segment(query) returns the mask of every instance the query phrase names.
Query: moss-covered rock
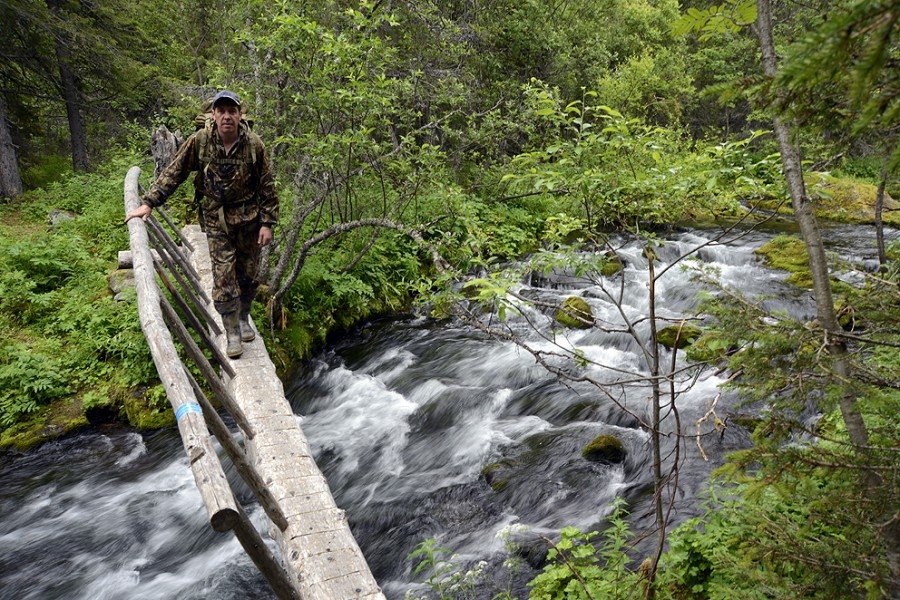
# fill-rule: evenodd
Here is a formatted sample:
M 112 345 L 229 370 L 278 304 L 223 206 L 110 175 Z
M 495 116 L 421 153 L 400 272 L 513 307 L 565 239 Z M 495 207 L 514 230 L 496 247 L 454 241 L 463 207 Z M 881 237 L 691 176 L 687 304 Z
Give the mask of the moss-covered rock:
M 787 235 L 778 235 L 754 252 L 763 257 L 767 265 L 773 268 L 784 270 L 789 272 L 786 282 L 800 288 L 809 289 L 813 287 L 812 276 L 809 269 L 808 254 L 805 244 L 802 240 L 796 237 Z M 846 293 L 852 289 L 848 284 L 833 277 L 831 282 L 834 294 Z
M 760 417 L 755 415 L 743 414 L 737 414 L 730 417 L 730 422 L 751 432 L 755 431 L 757 427 L 765 421 Z
M 120 293 L 129 288 L 133 289 L 135 285 L 134 273 L 132 269 L 118 269 L 111 272 L 107 279 L 110 291 L 115 295 Z
M 877 186 L 870 183 L 835 177 L 827 173 L 806 173 L 805 180 L 808 195 L 812 201 L 813 211 L 817 218 L 831 221 L 849 223 L 874 223 L 875 211 L 877 196 Z M 885 194 L 882 218 L 885 224 L 896 226 L 900 224 L 900 215 L 896 209 L 900 206 L 890 195 Z M 793 213 L 791 202 L 780 198 L 771 198 L 758 202 L 759 208 L 775 211 L 779 214 L 789 215 Z
M 13 448 L 20 451 L 25 451 L 44 442 L 55 439 L 83 428 L 89 425 L 82 411 L 81 403 L 76 399 L 69 397 L 54 402 L 44 407 L 29 419 L 18 423 L 0 432 L 0 450 L 9 448 Z
M 778 235 L 754 252 L 763 257 L 767 265 L 773 268 L 784 270 L 790 273 L 786 282 L 801 288 L 812 288 L 812 277 L 809 269 L 808 254 L 806 246 L 802 240 L 794 236 Z
M 702 329 L 698 326 L 690 324 L 680 324 L 663 327 L 657 331 L 657 342 L 664 347 L 671 349 L 677 346 L 678 349 L 682 349 L 694 343 L 702 334 Z
M 611 250 L 605 253 L 606 260 L 601 269 L 601 274 L 605 277 L 610 277 L 624 270 L 625 266 L 623 261 L 615 252 Z
M 609 434 L 602 434 L 594 439 L 582 449 L 582 456 L 586 459 L 595 462 L 600 462 L 613 464 L 620 463 L 625 460 L 626 454 L 624 446 L 619 438 Z
M 490 487 L 496 492 L 501 492 L 509 485 L 510 465 L 508 461 L 500 461 L 489 464 L 482 469 L 481 473 Z
M 808 269 L 808 254 L 804 242 L 795 236 L 780 235 L 774 238 L 754 252 L 763 257 L 766 263 L 771 267 L 788 271 L 793 273 Z
M 807 175 L 806 180 L 809 195 L 812 201 L 815 214 L 818 218 L 847 223 L 874 223 L 877 194 L 877 185 L 848 179 L 838 178 L 826 173 L 813 173 Z M 882 221 L 887 225 L 900 225 L 900 215 L 897 210 L 900 204 L 885 193 Z
M 570 296 L 564 300 L 556 314 L 556 320 L 565 327 L 583 329 L 591 327 L 593 322 L 593 313 L 591 307 L 583 298 L 576 296 Z
M 126 398 L 124 402 L 125 411 L 130 425 L 139 430 L 153 430 L 176 425 L 175 413 L 168 404 L 163 405 L 159 402 L 152 399 L 150 394 L 135 394 Z

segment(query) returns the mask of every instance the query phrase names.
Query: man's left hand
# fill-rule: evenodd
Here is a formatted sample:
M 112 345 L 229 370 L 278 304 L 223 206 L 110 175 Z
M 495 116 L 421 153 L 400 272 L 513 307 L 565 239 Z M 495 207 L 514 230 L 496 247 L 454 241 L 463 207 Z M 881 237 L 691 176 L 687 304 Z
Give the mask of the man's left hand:
M 258 238 L 258 242 L 259 246 L 264 247 L 268 245 L 272 242 L 273 237 L 273 233 L 271 228 L 267 226 L 261 226 L 259 232 Z

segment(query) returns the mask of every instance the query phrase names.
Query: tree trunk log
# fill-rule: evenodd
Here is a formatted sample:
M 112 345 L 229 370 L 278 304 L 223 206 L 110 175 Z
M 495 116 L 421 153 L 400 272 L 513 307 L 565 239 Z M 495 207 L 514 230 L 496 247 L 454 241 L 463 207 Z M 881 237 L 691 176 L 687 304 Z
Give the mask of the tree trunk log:
M 155 164 L 154 175 L 154 179 L 158 177 L 163 170 L 171 163 L 179 146 L 181 145 L 182 141 L 177 135 L 169 131 L 164 125 L 160 125 L 152 134 L 150 148 Z
M 834 374 L 837 381 L 842 387 L 839 403 L 842 417 L 850 439 L 860 453 L 869 445 L 868 431 L 856 400 L 856 391 L 853 383 L 848 352 L 834 308 L 828 267 L 825 256 L 823 241 L 804 185 L 799 154 L 790 141 L 790 127 L 781 119 L 776 116 L 773 120 L 773 128 L 780 148 L 784 170 L 791 196 L 794 212 L 808 253 L 817 309 L 817 318 L 826 335 L 826 348 L 834 359 Z M 761 47 L 764 72 L 770 78 L 776 77 L 778 71 L 774 44 L 770 0 L 757 0 L 758 15 L 755 30 Z M 900 515 L 896 511 L 886 517 L 886 523 L 882 529 L 887 561 L 892 575 L 891 592 L 895 595 L 900 592 L 897 586 L 900 579 Z M 861 477 L 866 495 L 873 496 L 879 493 L 878 488 L 885 484 L 879 476 L 867 470 Z
M 17 160 L 17 154 L 7 122 L 5 102 L 0 95 L 0 197 L 16 198 L 23 193 L 23 187 Z
M 791 197 L 794 213 L 807 249 L 819 324 L 825 332 L 827 348 L 835 361 L 834 368 L 835 374 L 844 387 L 840 402 L 841 413 L 852 443 L 861 448 L 868 445 L 868 433 L 856 400 L 856 395 L 850 380 L 850 370 L 846 345 L 840 336 L 842 332 L 834 307 L 829 272 L 822 237 L 809 199 L 806 193 L 799 153 L 791 142 L 791 128 L 777 115 L 773 120 L 773 128 L 781 154 L 784 172 Z M 755 29 L 760 45 L 764 72 L 767 77 L 775 78 L 778 73 L 769 0 L 757 0 L 758 17 Z

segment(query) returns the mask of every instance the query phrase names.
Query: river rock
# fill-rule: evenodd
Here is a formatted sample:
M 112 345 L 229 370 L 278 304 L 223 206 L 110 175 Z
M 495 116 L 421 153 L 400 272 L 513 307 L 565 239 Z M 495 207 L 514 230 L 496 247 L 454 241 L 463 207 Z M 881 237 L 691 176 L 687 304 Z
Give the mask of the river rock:
M 53 209 L 48 213 L 47 221 L 53 231 L 62 223 L 75 220 L 77 216 L 73 213 L 68 211 L 57 209 Z
M 624 270 L 625 268 L 625 264 L 619 255 L 611 250 L 605 253 L 606 262 L 603 265 L 601 269 L 601 274 L 606 277 L 611 277 Z
M 593 321 L 593 313 L 591 307 L 583 298 L 576 296 L 570 296 L 564 300 L 556 315 L 556 320 L 561 324 L 567 327 L 581 329 L 591 328 Z
M 583 457 L 590 461 L 608 464 L 615 464 L 620 463 L 625 460 L 626 452 L 624 446 L 619 438 L 609 434 L 602 434 L 593 439 L 582 451 Z
M 673 325 L 662 328 L 657 333 L 657 342 L 663 346 L 670 349 L 674 348 L 677 340 L 677 348 L 682 349 L 694 343 L 702 334 L 702 330 L 699 326 L 686 324 L 684 325 Z

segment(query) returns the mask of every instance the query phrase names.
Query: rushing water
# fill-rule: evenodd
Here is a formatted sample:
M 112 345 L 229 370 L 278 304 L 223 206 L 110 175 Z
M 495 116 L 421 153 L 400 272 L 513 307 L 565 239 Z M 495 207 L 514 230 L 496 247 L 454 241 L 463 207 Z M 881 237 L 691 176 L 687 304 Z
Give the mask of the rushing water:
M 302 374 L 286 384 L 287 394 L 340 506 L 348 511 L 352 527 L 387 598 L 402 598 L 406 590 L 422 590 L 407 555 L 428 536 L 458 553 L 453 562 L 463 569 L 488 563 L 475 597 L 488 598 L 507 587 L 524 599 L 526 583 L 546 549 L 540 535 L 551 536 L 566 524 L 588 529 L 600 523 L 616 497 L 628 499 L 632 526 L 638 532 L 652 526 L 649 435 L 637 423 L 649 410 L 647 388 L 629 385 L 617 400 L 629 407 L 630 415 L 592 385 L 564 385 L 536 364 L 531 353 L 511 343 L 489 339 L 455 323 L 408 319 L 370 324 L 314 358 Z M 0 456 L 0 600 L 242 599 L 274 597 L 232 536 L 211 531 L 176 430 L 143 434 L 107 428 L 44 445 L 24 455 Z M 766 298 L 769 306 L 806 319 L 814 314 L 810 294 L 783 285 L 784 274 L 764 268 L 752 253 L 770 236 L 755 233 L 738 241 L 704 247 L 698 258 L 717 268 L 724 283 Z M 710 471 L 727 452 L 747 444 L 746 432 L 733 425 L 722 434 L 704 438 L 705 461 L 691 438 L 684 442 L 675 515 L 677 521 L 701 513 L 698 499 Z M 579 349 L 593 361 L 622 371 L 646 371 L 634 340 L 625 334 L 569 330 L 555 336 L 555 343 Z M 615 325 L 621 318 L 596 284 L 560 275 L 530 282 L 522 291 L 532 299 L 557 303 L 573 293 L 588 299 L 597 317 Z M 717 397 L 716 413 L 726 417 L 735 399 L 717 393 L 725 375 L 705 373 L 676 402 L 688 433 Z M 621 311 L 633 318 L 647 313 L 647 265 L 637 248 L 625 246 L 621 252 L 627 267 Z M 661 315 L 676 318 L 691 311 L 699 286 L 677 268 L 669 271 L 656 286 Z M 549 350 L 554 325 L 548 316 L 531 306 L 507 322 L 533 349 Z M 623 464 L 607 465 L 583 460 L 580 449 L 603 432 L 620 437 L 629 454 Z M 871 233 L 842 227 L 826 233 L 834 248 L 858 263 L 870 257 Z M 706 233 L 693 231 L 675 235 L 659 256 L 663 264 L 709 239 Z M 509 531 L 515 533 L 526 560 L 515 578 L 502 568 Z M 609 369 L 587 368 L 590 375 L 609 381 Z M 251 516 L 263 531 L 264 515 L 251 503 Z M 250 503 L 246 490 L 235 482 L 239 497 Z

